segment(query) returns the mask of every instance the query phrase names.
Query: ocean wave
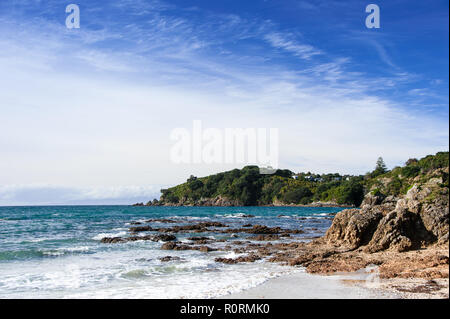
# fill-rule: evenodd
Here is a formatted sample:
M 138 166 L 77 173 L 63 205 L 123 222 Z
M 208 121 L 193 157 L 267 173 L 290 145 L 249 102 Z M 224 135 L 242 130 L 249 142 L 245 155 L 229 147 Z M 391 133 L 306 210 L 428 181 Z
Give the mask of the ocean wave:
M 243 213 L 233 213 L 233 214 L 215 215 L 217 217 L 234 218 L 261 218 L 261 216 L 256 216 Z
M 125 231 L 121 231 L 117 233 L 101 233 L 91 238 L 94 240 L 101 240 L 108 237 L 110 238 L 119 237 L 123 236 L 127 234 Z
M 66 254 L 81 253 L 87 252 L 90 251 L 90 247 L 86 246 L 80 246 L 76 247 L 65 247 L 53 249 L 45 250 L 41 250 L 42 254 L 48 256 L 61 256 Z

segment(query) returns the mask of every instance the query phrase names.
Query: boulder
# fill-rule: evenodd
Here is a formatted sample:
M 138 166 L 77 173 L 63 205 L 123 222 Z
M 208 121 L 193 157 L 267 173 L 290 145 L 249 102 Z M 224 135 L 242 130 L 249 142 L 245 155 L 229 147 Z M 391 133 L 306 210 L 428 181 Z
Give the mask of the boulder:
M 131 232 L 135 232 L 133 233 L 140 232 L 151 231 L 153 230 L 152 227 L 148 226 L 138 226 L 136 227 L 132 227 L 128 230 Z
M 383 216 L 379 209 L 349 209 L 339 212 L 335 217 L 331 226 L 326 233 L 325 238 L 326 242 L 332 245 L 344 245 L 354 249 L 369 242 L 380 220 Z

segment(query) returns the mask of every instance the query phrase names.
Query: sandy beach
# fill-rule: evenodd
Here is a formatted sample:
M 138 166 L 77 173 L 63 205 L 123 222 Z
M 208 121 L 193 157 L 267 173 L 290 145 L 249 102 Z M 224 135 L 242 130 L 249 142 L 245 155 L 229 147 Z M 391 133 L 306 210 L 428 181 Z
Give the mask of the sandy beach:
M 309 274 L 305 272 L 299 272 L 271 279 L 256 287 L 241 292 L 220 297 L 219 299 L 415 299 L 448 298 L 448 279 L 439 279 L 434 281 L 436 285 L 430 284 L 429 281 L 422 279 L 384 279 L 380 280 L 377 276 L 370 273 L 370 269 L 366 269 L 352 273 L 344 273 L 326 276 Z

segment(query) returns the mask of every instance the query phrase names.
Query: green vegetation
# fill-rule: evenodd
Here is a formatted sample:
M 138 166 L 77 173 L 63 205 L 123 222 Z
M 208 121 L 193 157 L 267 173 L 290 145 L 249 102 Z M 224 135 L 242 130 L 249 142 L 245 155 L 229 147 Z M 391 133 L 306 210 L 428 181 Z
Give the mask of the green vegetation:
M 286 204 L 301 204 L 306 205 L 315 202 L 333 202 L 340 205 L 350 205 L 359 206 L 366 192 L 385 196 L 405 194 L 415 182 L 423 182 L 430 178 L 435 177 L 442 179 L 441 187 L 448 187 L 448 171 L 438 170 L 449 166 L 449 152 L 441 152 L 434 155 L 430 155 L 419 160 L 415 159 L 409 159 L 403 167 L 397 167 L 389 172 L 381 156 L 377 161 L 374 171 L 370 172 L 363 176 L 356 176 L 333 174 L 294 173 L 288 170 L 279 170 L 273 175 L 261 175 L 257 166 L 250 166 L 201 178 L 191 176 L 186 183 L 162 191 L 161 203 L 190 205 L 195 204 L 200 200 L 220 197 L 237 201 L 245 206 L 260 205 L 270 205 L 275 203 Z

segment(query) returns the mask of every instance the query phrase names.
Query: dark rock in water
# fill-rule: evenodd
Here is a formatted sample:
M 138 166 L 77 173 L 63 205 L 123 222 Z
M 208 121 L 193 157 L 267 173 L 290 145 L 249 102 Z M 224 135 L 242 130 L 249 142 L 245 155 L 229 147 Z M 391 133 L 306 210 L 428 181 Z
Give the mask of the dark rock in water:
M 125 241 L 129 241 L 133 242 L 136 241 L 153 241 L 154 236 L 147 235 L 149 236 L 133 236 L 125 238 L 121 238 Z
M 168 243 L 164 243 L 161 247 L 162 250 L 175 250 L 179 251 L 188 250 L 198 250 L 202 252 L 208 252 L 217 250 L 207 246 L 191 246 L 187 245 L 179 244 L 179 242 L 166 242 Z
M 250 254 L 250 255 L 238 257 L 234 259 L 230 258 L 215 258 L 215 262 L 227 264 L 235 264 L 243 262 L 254 262 L 261 259 L 262 258 L 254 254 Z
M 250 224 L 246 224 L 241 227 L 251 227 L 254 225 Z
M 193 241 L 198 241 L 211 240 L 210 238 L 206 237 L 191 237 L 186 239 Z
M 181 258 L 176 256 L 167 256 L 159 258 L 160 261 L 163 262 L 177 261 L 181 260 Z
M 281 232 L 281 228 L 280 227 L 276 227 L 272 228 L 266 226 L 260 225 L 254 225 L 252 229 L 248 230 L 245 231 L 252 234 L 277 234 Z
M 143 223 L 139 222 L 130 222 L 131 225 L 140 225 Z
M 177 245 L 175 242 L 166 242 L 168 243 L 164 243 L 161 247 L 162 250 L 174 250 Z
M 171 219 L 152 219 L 145 221 L 148 223 L 156 222 L 163 223 L 175 223 L 179 222 L 179 221 Z
M 197 249 L 202 252 L 207 252 L 214 251 L 217 250 L 210 247 L 206 246 L 205 246 L 201 246 Z
M 280 236 L 271 234 L 269 235 L 259 235 L 248 238 L 251 240 L 260 241 L 268 241 L 279 240 L 280 238 Z
M 116 243 L 120 243 L 125 242 L 127 241 L 120 237 L 108 238 L 110 237 L 106 237 L 101 239 L 101 243 L 109 243 L 107 244 Z
M 132 205 L 134 207 L 140 207 L 145 206 L 144 203 L 137 203 Z
M 207 244 L 215 241 L 217 240 L 213 239 L 206 237 L 191 237 L 186 239 L 193 241 L 197 244 Z
M 160 241 L 167 242 L 176 240 L 176 237 L 174 235 L 161 234 L 153 236 L 152 241 Z
M 125 242 L 144 241 L 155 241 L 153 242 L 162 241 L 171 241 L 176 240 L 176 237 L 172 235 L 168 235 L 162 234 L 164 235 L 158 235 L 152 236 L 154 235 L 140 236 L 121 237 L 109 238 L 104 238 L 100 241 L 103 243 L 121 243 Z
M 134 233 L 138 232 L 153 231 L 153 228 L 149 226 L 140 226 L 136 227 L 132 227 L 128 230 L 131 232 L 135 232 Z
M 253 218 L 256 216 L 249 214 L 246 214 L 242 215 L 242 218 Z
M 283 235 L 296 234 L 303 234 L 305 231 L 301 229 L 290 229 L 286 230 L 283 230 L 282 238 L 283 236 Z M 285 236 L 288 237 L 290 236 Z
M 218 222 L 202 222 L 198 224 L 196 224 L 200 227 L 216 227 L 220 228 L 224 227 L 228 227 L 228 226 L 222 223 Z
M 179 226 L 174 226 L 170 228 L 159 228 L 158 231 L 161 232 L 172 232 L 176 233 L 181 232 L 189 232 L 191 231 L 200 233 L 201 232 L 205 232 L 209 231 L 208 227 L 214 227 L 221 228 L 228 227 L 228 226 L 222 223 L 218 222 L 202 222 L 200 223 L 191 225 Z
M 179 251 L 190 250 L 195 250 L 195 247 L 189 246 L 190 245 L 185 245 L 174 242 L 168 242 L 164 244 L 163 244 L 161 248 L 163 250 L 175 250 Z

